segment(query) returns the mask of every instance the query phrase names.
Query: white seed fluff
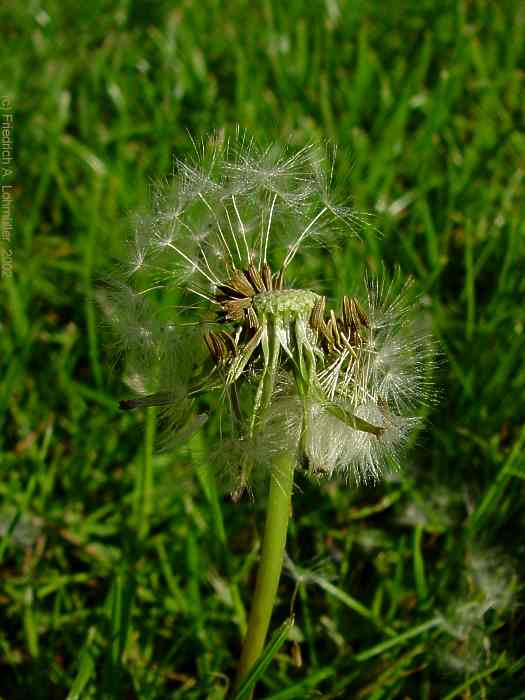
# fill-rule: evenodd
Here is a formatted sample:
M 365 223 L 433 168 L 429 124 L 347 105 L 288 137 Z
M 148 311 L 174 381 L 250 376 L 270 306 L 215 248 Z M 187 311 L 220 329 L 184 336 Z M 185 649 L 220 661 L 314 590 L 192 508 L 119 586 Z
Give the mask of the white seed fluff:
M 137 396 L 122 403 L 124 408 L 152 405 L 162 406 L 172 432 L 185 435 L 185 426 L 202 424 L 202 403 L 210 393 L 218 395 L 220 412 L 218 433 L 222 448 L 213 454 L 219 470 L 228 477 L 232 490 L 244 488 L 271 465 L 272 457 L 284 450 L 297 454 L 297 463 L 315 477 L 342 475 L 357 483 L 375 482 L 399 460 L 400 450 L 419 421 L 419 408 L 431 399 L 433 347 L 407 285 L 397 293 L 394 286 L 363 280 L 364 293 L 342 299 L 342 311 L 325 310 L 325 298 L 310 290 L 286 286 L 286 273 L 306 244 L 342 241 L 341 235 L 354 235 L 362 217 L 346 204 L 336 200 L 332 192 L 333 161 L 313 146 L 297 150 L 273 145 L 262 148 L 240 131 L 232 140 L 215 138 L 195 146 L 196 156 L 192 161 L 177 161 L 172 178 L 156 187 L 150 213 L 136 217 L 121 280 L 112 283 L 103 303 L 117 336 L 118 349 L 127 357 L 128 381 Z

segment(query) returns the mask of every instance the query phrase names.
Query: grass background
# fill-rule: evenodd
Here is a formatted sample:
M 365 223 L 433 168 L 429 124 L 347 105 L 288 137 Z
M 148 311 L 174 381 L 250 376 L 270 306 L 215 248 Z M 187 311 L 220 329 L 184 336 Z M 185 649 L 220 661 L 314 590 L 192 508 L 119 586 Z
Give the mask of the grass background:
M 246 500 L 236 505 L 218 495 L 206 475 L 206 432 L 178 453 L 154 452 L 154 415 L 122 415 L 116 405 L 125 390 L 105 351 L 93 288 L 126 230 L 128 213 L 147 202 L 149 181 L 170 172 L 172 155 L 185 156 L 191 146 L 187 136 L 238 123 L 262 140 L 291 138 L 298 146 L 325 137 L 339 144 L 339 186 L 351 189 L 356 207 L 373 212 L 380 237 L 370 232 L 331 259 L 324 254 L 308 262 L 316 277 L 339 295 L 363 269 L 397 265 L 417 278 L 445 359 L 438 380 L 444 395 L 398 477 L 371 489 L 349 489 L 343 484 L 299 485 L 287 549 L 295 565 L 310 570 L 308 577 L 283 576 L 273 626 L 287 618 L 294 590 L 296 624 L 259 683 L 259 698 L 499 698 L 525 698 L 523 587 L 525 393 L 524 70 L 525 7 L 518 1 L 320 2 L 145 2 L 94 0 L 88 3 L 28 0 L 3 4 L 0 13 L 3 38 L 0 92 L 14 103 L 15 229 L 13 236 L 14 274 L 1 280 L 0 697 L 6 700 L 104 698 L 222 698 L 235 668 L 258 554 L 264 505 Z

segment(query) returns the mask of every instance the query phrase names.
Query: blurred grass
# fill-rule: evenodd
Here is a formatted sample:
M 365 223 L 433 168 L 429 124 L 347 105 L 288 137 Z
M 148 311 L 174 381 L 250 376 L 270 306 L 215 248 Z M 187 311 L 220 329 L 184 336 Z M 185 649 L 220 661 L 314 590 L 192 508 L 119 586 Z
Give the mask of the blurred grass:
M 239 123 L 261 139 L 291 139 L 299 145 L 327 137 L 339 145 L 338 183 L 351 191 L 356 208 L 375 213 L 373 232 L 330 257 L 325 253 L 307 262 L 320 287 L 335 297 L 351 287 L 364 269 L 399 266 L 417 279 L 445 359 L 438 379 L 443 396 L 399 477 L 372 489 L 351 490 L 342 484 L 299 485 L 288 546 L 292 562 L 313 572 L 283 578 L 275 628 L 287 617 L 294 589 L 296 624 L 260 682 L 260 697 L 425 698 L 523 698 L 523 572 L 525 393 L 524 69 L 525 10 L 521 2 L 353 2 L 185 2 L 49 2 L 7 3 L 0 10 L 4 38 L 0 89 L 14 104 L 15 194 L 14 276 L 2 279 L 0 422 L 1 427 L 0 546 L 0 698 L 221 698 L 235 669 L 257 557 L 261 503 L 221 501 L 206 474 L 206 437 L 175 454 L 152 452 L 152 418 L 118 413 L 123 388 L 105 353 L 93 291 L 127 227 L 127 214 L 147 202 L 147 182 L 170 173 L 172 154 L 183 156 L 191 146 L 188 136 Z

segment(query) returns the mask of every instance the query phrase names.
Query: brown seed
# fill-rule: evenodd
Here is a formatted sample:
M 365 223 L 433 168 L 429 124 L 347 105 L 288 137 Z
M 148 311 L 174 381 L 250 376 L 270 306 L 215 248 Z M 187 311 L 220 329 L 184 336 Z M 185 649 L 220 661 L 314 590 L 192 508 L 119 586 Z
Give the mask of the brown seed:
M 270 267 L 265 261 L 262 266 L 262 277 L 266 291 L 272 291 L 273 287 L 272 278 L 272 273 Z
M 340 338 L 337 319 L 333 310 L 330 310 L 330 322 L 332 329 L 332 333 L 334 340 L 334 344 L 336 348 L 340 346 Z
M 342 316 L 343 322 L 346 328 L 350 328 L 353 316 L 352 315 L 352 305 L 351 301 L 347 296 L 343 296 L 342 303 Z
M 251 297 L 254 295 L 255 291 L 249 280 L 241 270 L 236 270 L 229 281 L 229 285 L 236 290 L 236 291 L 244 296 Z
M 222 307 L 225 314 L 226 319 L 231 320 L 244 320 L 244 310 L 251 307 L 251 298 L 242 298 L 238 299 L 225 300 L 221 302 Z
M 234 337 L 225 331 L 214 332 L 210 331 L 209 333 L 205 334 L 204 339 L 212 357 L 216 364 L 219 366 L 226 364 L 230 358 L 234 356 L 237 352 L 237 346 Z
M 257 293 L 263 292 L 266 290 L 264 282 L 262 277 L 260 273 L 252 262 L 248 268 L 245 272 L 246 276 Z
M 315 330 L 323 334 L 325 333 L 325 327 L 324 314 L 326 302 L 326 299 L 323 295 L 316 300 L 310 316 L 310 326 Z
M 352 298 L 351 303 L 352 301 L 352 308 L 353 318 L 359 322 L 363 327 L 368 327 L 369 325 L 368 317 L 355 298 Z
M 253 329 L 257 329 L 260 325 L 259 320 L 255 311 L 251 305 L 247 310 L 247 314 L 249 326 Z
M 210 332 L 205 334 L 204 339 L 207 346 L 212 357 L 217 364 L 221 353 L 220 345 L 217 336 L 214 332 Z

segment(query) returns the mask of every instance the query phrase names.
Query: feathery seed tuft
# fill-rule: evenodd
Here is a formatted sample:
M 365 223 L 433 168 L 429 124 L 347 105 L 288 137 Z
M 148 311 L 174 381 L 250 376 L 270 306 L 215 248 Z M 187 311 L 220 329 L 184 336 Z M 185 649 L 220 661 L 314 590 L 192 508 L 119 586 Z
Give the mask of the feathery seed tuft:
M 164 406 L 171 430 L 180 431 L 187 424 L 201 425 L 205 416 L 197 414 L 200 396 L 215 392 L 221 412 L 220 439 L 230 447 L 218 459 L 235 493 L 250 485 L 259 471 L 267 470 L 274 456 L 282 450 L 295 452 L 298 464 L 315 477 L 341 474 L 358 483 L 378 481 L 388 466 L 397 465 L 399 451 L 418 420 L 418 407 L 432 398 L 431 369 L 433 353 L 430 337 L 413 321 L 417 308 L 409 299 L 409 284 L 396 294 L 393 287 L 372 280 L 364 297 L 344 296 L 339 311 L 327 308 L 327 299 L 311 290 L 287 286 L 287 270 L 303 246 L 357 234 L 359 215 L 332 195 L 333 162 L 313 146 L 298 150 L 273 146 L 262 148 L 242 133 L 231 139 L 214 139 L 197 147 L 195 162 L 177 162 L 172 179 L 155 190 L 151 213 L 137 218 L 129 247 L 127 283 L 115 283 L 106 306 L 129 364 L 129 383 L 140 396 L 121 402 L 122 409 L 151 405 Z M 165 308 L 164 299 L 176 300 L 178 305 Z

